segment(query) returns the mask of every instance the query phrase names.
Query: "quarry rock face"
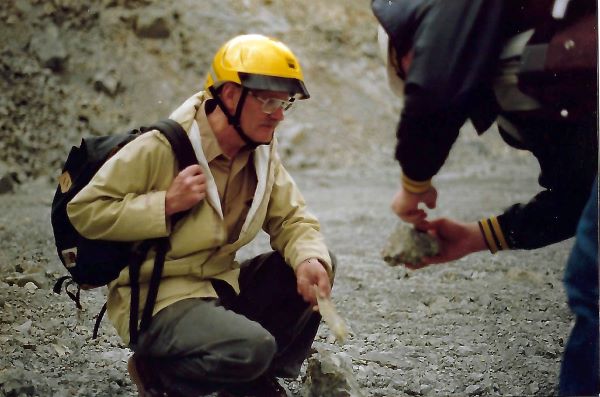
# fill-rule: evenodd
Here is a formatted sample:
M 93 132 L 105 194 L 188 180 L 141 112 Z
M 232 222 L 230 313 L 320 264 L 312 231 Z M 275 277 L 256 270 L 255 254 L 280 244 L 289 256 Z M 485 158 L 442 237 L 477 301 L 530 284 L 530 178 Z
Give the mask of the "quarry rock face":
M 50 209 L 61 168 L 71 147 L 80 144 L 81 138 L 123 132 L 165 118 L 190 95 L 202 89 L 212 56 L 221 43 L 239 33 L 262 33 L 282 39 L 299 57 L 311 99 L 297 103 L 276 130 L 281 160 L 300 187 L 310 209 L 319 219 L 327 246 L 339 258 L 331 298 L 347 329 L 342 344 L 324 318 L 312 346 L 320 353 L 306 359 L 297 378 L 279 379 L 293 397 L 362 395 L 377 397 L 414 396 L 556 396 L 560 363 L 573 318 L 567 304 L 562 279 L 572 239 L 536 251 L 508 250 L 493 256 L 484 251 L 451 263 L 411 272 L 395 264 L 418 260 L 400 255 L 410 243 L 414 252 L 426 236 L 407 230 L 408 237 L 390 237 L 399 219 L 388 209 L 398 183 L 399 165 L 394 159 L 395 135 L 402 102 L 390 92 L 377 44 L 377 24 L 367 0 L 317 2 L 257 0 L 1 0 L 0 9 L 0 213 L 0 396 L 107 397 L 135 397 L 139 395 L 126 370 L 131 353 L 105 315 L 97 339 L 92 339 L 95 320 L 107 296 L 105 287 L 81 292 L 81 311 L 66 293 L 54 294 L 52 287 L 66 272 L 58 257 L 51 228 Z M 489 216 L 539 193 L 537 160 L 528 152 L 509 149 L 494 127 L 480 136 L 469 123 L 463 127 L 435 184 L 441 198 L 431 217 L 446 216 L 469 222 Z M 239 261 L 272 250 L 267 234 L 262 233 L 239 253 Z M 389 236 L 392 242 L 384 262 L 380 251 Z

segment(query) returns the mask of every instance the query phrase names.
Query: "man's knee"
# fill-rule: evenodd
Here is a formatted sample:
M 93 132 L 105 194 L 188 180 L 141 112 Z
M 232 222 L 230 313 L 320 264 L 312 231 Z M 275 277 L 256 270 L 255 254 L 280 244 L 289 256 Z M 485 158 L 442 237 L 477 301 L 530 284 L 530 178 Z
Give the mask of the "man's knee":
M 236 348 L 232 350 L 229 359 L 232 363 L 236 361 L 236 379 L 240 381 L 249 381 L 257 378 L 263 374 L 269 367 L 272 361 L 277 349 L 275 338 L 265 330 L 250 336 L 245 337 Z

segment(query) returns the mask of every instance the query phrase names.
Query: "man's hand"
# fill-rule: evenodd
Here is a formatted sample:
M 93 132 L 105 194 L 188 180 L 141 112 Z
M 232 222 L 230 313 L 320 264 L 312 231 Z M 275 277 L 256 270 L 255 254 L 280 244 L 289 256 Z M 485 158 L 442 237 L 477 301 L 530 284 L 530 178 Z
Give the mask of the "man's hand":
M 484 240 L 477 223 L 463 223 L 447 218 L 441 218 L 428 222 L 427 231 L 437 239 L 440 245 L 440 250 L 437 256 L 423 258 L 422 262 L 418 264 L 406 264 L 406 267 L 415 270 L 433 264 L 446 263 L 463 257 L 474 252 L 485 250 L 487 247 Z
M 296 270 L 297 286 L 297 291 L 303 298 L 307 302 L 312 304 L 313 306 L 317 304 L 317 300 L 313 286 L 317 284 L 321 297 L 329 297 L 331 293 L 331 283 L 327 272 L 324 266 L 315 258 L 310 258 L 299 264 Z
M 166 192 L 165 205 L 165 212 L 167 217 L 178 212 L 184 211 L 189 209 L 206 197 L 206 179 L 201 168 L 198 164 L 194 164 L 185 168 L 175 178 Z
M 426 192 L 420 194 L 408 192 L 401 185 L 393 198 L 391 209 L 404 221 L 415 225 L 417 229 L 422 230 L 426 229 L 428 225 L 426 211 L 418 208 L 419 203 L 423 202 L 428 208 L 432 209 L 436 207 L 437 191 L 432 185 Z

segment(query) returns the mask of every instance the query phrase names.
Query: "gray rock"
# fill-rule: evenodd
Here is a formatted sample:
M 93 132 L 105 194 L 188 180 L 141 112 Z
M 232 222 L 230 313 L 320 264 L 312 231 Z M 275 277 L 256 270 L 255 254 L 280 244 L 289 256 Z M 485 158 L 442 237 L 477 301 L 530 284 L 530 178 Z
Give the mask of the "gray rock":
M 50 69 L 55 72 L 59 72 L 64 69 L 68 56 L 68 52 L 59 37 L 59 31 L 55 24 L 49 24 L 46 29 L 45 34 L 34 36 L 30 43 L 30 47 L 42 65 Z
M 387 242 L 382 251 L 382 256 L 385 262 L 391 266 L 395 266 L 407 263 L 415 264 L 420 263 L 423 257 L 436 255 L 439 251 L 439 245 L 436 239 L 426 233 L 418 231 L 408 224 L 403 223 L 399 223 L 396 228 L 389 237 Z
M 16 10 L 22 15 L 26 15 L 31 12 L 32 8 L 32 6 L 28 1 L 24 0 L 16 0 L 14 4 Z
M 482 391 L 482 387 L 480 385 L 476 384 L 475 385 L 471 385 L 467 387 L 465 391 L 466 391 L 467 394 L 471 395 L 479 393 Z
M 303 386 L 304 388 L 303 397 L 362 397 L 364 396 L 360 390 L 357 382 L 352 372 L 352 362 L 350 357 L 346 354 L 342 352 L 338 353 L 333 353 L 324 350 L 320 350 L 308 358 L 307 374 Z
M 32 320 L 28 320 L 23 323 L 24 324 L 16 325 L 15 324 L 14 329 L 19 332 L 23 333 L 27 333 L 30 331 L 32 324 Z
M 46 276 L 42 273 L 23 273 L 25 274 L 17 273 L 12 273 L 14 274 L 5 277 L 3 281 L 10 285 L 16 285 L 20 287 L 25 287 L 29 283 L 33 284 L 39 288 L 44 288 L 46 284 Z
M 0 194 L 10 193 L 14 192 L 15 181 L 11 175 L 7 173 L 7 174 L 4 175 L 0 177 Z
M 4 392 L 6 396 L 31 396 L 35 395 L 35 388 L 32 384 L 28 373 L 23 373 L 26 371 L 20 370 L 16 370 L 8 370 L 0 375 L 0 384 L 2 387 L 0 390 Z
M 170 37 L 171 29 L 167 20 L 162 12 L 155 11 L 139 14 L 134 24 L 134 30 L 137 36 L 144 38 L 165 38 Z
M 113 70 L 110 71 L 99 73 L 94 77 L 94 87 L 96 90 L 104 93 L 111 97 L 115 97 L 117 94 L 121 85 L 119 80 Z

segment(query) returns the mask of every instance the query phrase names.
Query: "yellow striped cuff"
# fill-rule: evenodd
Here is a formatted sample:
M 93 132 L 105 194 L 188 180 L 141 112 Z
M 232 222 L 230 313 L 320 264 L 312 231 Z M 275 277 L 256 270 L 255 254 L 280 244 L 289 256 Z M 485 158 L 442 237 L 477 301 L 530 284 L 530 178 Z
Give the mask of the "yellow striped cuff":
M 487 246 L 491 253 L 493 254 L 500 250 L 505 250 L 509 248 L 497 218 L 495 216 L 485 219 L 485 218 L 479 221 L 478 224 L 483 235 Z
M 403 188 L 408 192 L 418 194 L 426 192 L 431 186 L 431 180 L 421 181 L 415 181 L 407 177 L 403 174 L 401 179 Z
M 505 250 L 510 248 L 507 243 L 499 223 L 496 217 L 494 216 L 493 216 L 488 220 L 491 221 L 493 231 L 495 236 L 496 236 L 501 250 Z

